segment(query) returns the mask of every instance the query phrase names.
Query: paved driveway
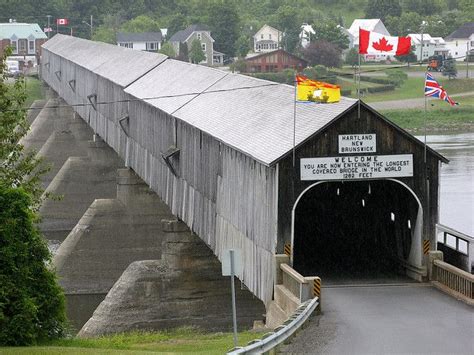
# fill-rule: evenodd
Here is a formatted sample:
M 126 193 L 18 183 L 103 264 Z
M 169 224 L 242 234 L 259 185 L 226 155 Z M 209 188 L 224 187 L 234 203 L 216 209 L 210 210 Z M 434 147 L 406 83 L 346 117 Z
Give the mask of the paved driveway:
M 336 287 L 323 289 L 322 315 L 314 317 L 306 328 L 299 333 L 290 344 L 283 349 L 283 353 L 300 354 L 451 354 L 474 354 L 474 309 L 446 295 L 427 284 L 408 284 L 396 286 Z

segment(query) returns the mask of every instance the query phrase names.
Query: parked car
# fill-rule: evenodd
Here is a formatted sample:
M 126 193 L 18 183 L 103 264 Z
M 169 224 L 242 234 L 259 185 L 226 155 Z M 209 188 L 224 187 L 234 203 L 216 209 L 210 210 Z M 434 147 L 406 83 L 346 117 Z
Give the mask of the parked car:
M 22 73 L 19 68 L 19 64 L 18 61 L 8 61 L 6 62 L 7 66 L 7 76 L 16 78 L 20 76 Z

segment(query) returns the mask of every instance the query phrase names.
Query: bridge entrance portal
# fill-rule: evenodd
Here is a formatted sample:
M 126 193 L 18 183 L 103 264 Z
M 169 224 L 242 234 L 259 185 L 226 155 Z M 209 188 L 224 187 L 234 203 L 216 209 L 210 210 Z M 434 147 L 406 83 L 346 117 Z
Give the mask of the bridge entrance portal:
M 422 209 L 418 199 L 409 188 L 397 180 L 387 179 L 388 180 L 319 182 L 304 191 L 299 197 L 293 209 L 293 267 L 303 275 L 317 275 L 327 279 L 379 278 L 399 274 L 406 274 L 406 265 L 421 265 L 422 256 L 421 247 Z

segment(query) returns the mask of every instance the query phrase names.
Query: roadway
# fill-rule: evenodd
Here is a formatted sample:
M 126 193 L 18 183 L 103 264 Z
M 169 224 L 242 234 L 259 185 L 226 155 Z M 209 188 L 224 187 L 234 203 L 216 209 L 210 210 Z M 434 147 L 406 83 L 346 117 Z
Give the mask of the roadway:
M 395 285 L 336 286 L 324 288 L 322 296 L 322 315 L 314 316 L 307 326 L 281 352 L 288 354 L 460 354 L 474 354 L 474 308 L 444 294 L 428 284 L 408 283 Z

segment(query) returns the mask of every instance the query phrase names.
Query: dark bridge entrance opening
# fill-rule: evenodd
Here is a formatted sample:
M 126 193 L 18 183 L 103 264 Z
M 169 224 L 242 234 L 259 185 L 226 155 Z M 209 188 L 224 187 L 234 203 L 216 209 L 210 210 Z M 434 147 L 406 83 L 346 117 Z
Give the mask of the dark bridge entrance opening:
M 411 251 L 418 210 L 418 202 L 406 187 L 396 182 L 388 180 L 378 180 L 374 181 L 326 182 L 314 186 L 301 197 L 295 209 L 293 267 L 304 276 L 319 276 L 327 280 L 368 279 L 391 277 L 406 274 L 402 262 L 408 260 Z

